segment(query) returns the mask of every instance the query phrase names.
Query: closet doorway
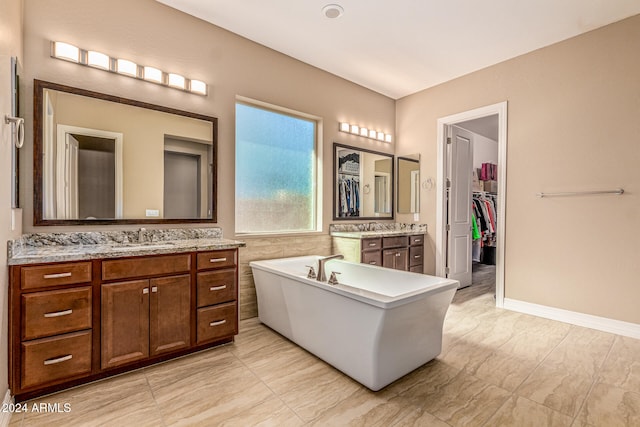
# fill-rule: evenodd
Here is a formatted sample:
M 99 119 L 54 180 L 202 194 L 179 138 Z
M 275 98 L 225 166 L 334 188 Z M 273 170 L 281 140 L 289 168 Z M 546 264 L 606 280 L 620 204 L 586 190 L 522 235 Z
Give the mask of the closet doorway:
M 438 133 L 436 239 L 436 275 L 443 277 L 451 277 L 461 282 L 461 287 L 471 284 L 473 258 L 479 254 L 473 252 L 473 222 L 474 204 L 476 209 L 485 206 L 477 204 L 473 197 L 490 197 L 496 209 L 492 212 L 484 211 L 487 222 L 493 214 L 493 224 L 485 223 L 486 228 L 481 237 L 487 249 L 483 256 L 496 264 L 496 305 L 502 308 L 504 297 L 504 273 L 505 207 L 506 173 L 507 103 L 503 102 L 438 119 L 437 124 Z M 480 168 L 485 181 L 479 182 L 480 176 L 474 177 L 474 146 L 474 139 L 484 142 L 484 136 L 476 133 L 479 125 L 485 125 L 490 122 L 497 126 L 497 152 L 483 159 L 484 154 L 475 153 L 477 162 L 488 164 L 486 169 Z

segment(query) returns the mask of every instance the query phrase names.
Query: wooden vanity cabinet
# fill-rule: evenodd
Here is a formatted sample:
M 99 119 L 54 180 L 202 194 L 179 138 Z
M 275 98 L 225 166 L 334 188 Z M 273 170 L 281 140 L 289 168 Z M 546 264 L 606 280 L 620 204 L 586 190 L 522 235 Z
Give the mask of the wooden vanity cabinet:
M 101 350 L 101 368 L 105 369 L 119 366 L 160 354 L 164 352 L 190 347 L 190 337 L 191 287 L 190 282 L 191 254 L 180 254 L 139 259 L 134 258 L 102 261 L 102 280 L 119 280 L 118 282 L 101 284 Z M 153 273 L 170 276 L 136 280 L 127 280 Z
M 9 374 L 10 388 L 17 401 L 27 399 L 93 380 L 116 374 L 231 341 L 238 332 L 237 283 L 237 248 L 166 255 L 159 255 L 10 267 L 10 315 Z
M 197 343 L 201 344 L 215 340 L 230 334 L 238 334 L 237 285 L 237 251 L 199 252 L 197 260 L 197 307 Z
M 101 300 L 102 304 L 102 340 L 101 367 L 104 369 L 118 366 L 170 351 L 188 348 L 190 344 L 190 275 L 182 275 L 163 278 L 103 284 Z
M 339 253 L 345 255 L 345 260 L 413 272 L 423 273 L 423 260 L 424 234 L 408 234 L 409 235 L 367 237 L 362 239 L 349 237 L 333 237 L 333 253 Z
M 424 235 L 408 235 L 409 243 L 409 271 L 419 273 L 424 273 Z
M 10 268 L 10 303 L 9 376 L 12 391 L 37 387 L 47 384 L 53 384 L 88 376 L 92 371 L 93 304 L 92 281 L 92 262 L 76 262 Z

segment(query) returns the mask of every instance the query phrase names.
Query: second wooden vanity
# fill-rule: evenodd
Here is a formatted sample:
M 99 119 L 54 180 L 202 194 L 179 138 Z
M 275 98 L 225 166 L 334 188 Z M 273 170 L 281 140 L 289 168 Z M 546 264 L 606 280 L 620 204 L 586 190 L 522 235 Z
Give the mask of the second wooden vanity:
M 404 232 L 391 230 L 382 232 L 361 232 L 357 231 L 347 232 L 332 232 L 333 253 L 338 253 L 344 256 L 345 260 L 413 272 L 423 273 L 424 241 L 425 234 L 421 232 Z
M 219 250 L 192 250 L 137 256 L 116 256 L 115 252 L 106 257 L 87 260 L 10 265 L 9 350 L 9 383 L 16 402 L 83 383 L 88 382 L 231 341 L 238 332 L 238 245 L 228 244 Z

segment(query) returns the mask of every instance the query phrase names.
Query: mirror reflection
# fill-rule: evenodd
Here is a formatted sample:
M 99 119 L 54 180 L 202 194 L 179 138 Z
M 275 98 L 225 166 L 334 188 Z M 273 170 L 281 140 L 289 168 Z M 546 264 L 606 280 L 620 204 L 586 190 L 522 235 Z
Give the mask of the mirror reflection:
M 334 143 L 334 220 L 393 218 L 393 178 L 394 174 L 393 155 L 343 145 Z
M 215 221 L 215 185 L 216 119 L 214 118 L 35 80 L 36 105 L 40 110 L 36 121 L 34 153 L 36 157 L 34 214 L 37 225 L 127 222 L 192 222 Z
M 418 153 L 413 155 L 401 156 L 397 158 L 397 195 L 398 193 L 397 207 L 398 213 L 419 213 L 420 209 L 420 200 L 419 196 L 420 182 L 420 158 Z

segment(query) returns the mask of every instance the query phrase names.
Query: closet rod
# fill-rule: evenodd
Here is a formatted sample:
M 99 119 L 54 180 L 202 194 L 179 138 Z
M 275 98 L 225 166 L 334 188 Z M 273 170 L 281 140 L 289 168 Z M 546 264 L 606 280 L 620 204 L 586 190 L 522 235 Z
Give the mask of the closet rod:
M 565 197 L 587 195 L 614 194 L 622 195 L 625 189 L 619 188 L 614 190 L 590 191 L 565 192 L 553 193 L 536 193 L 537 197 L 541 198 L 546 197 Z

